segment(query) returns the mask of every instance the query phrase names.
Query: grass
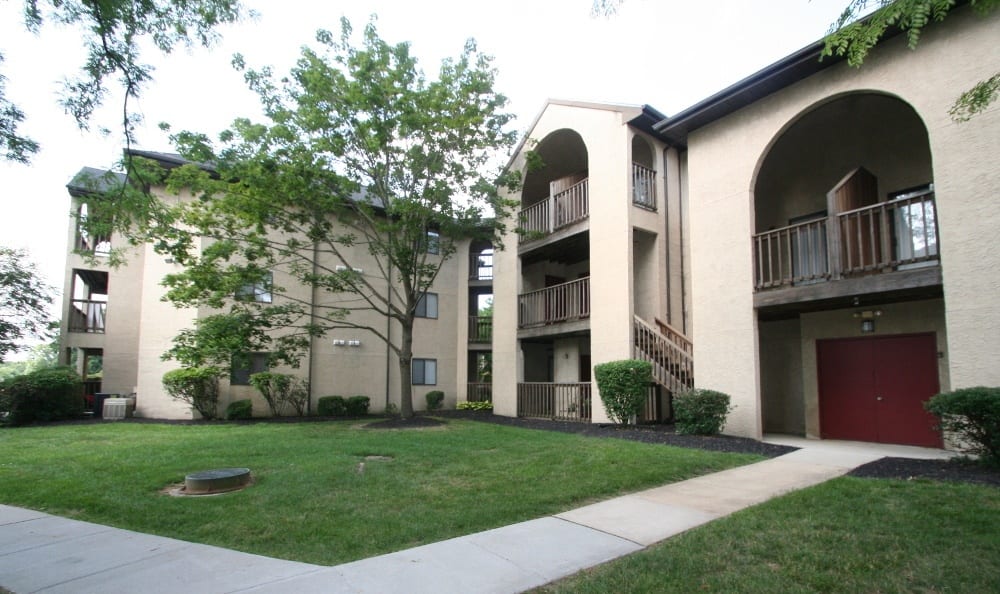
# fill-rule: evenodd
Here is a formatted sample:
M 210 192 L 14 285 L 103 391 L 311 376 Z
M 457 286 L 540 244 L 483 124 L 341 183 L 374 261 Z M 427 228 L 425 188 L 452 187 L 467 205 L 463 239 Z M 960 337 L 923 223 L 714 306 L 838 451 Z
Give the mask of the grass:
M 924 592 L 1000 592 L 1000 490 L 995 487 L 925 481 L 898 481 L 846 477 L 796 492 L 714 522 L 636 554 L 577 575 L 538 590 L 547 593 L 739 592 L 743 593 L 824 592 Z
M 750 462 L 760 458 L 516 428 L 452 419 L 444 428 L 400 431 L 360 430 L 357 422 L 199 425 L 114 424 L 68 425 L 0 430 L 0 502 L 64 516 L 275 557 L 327 565 L 345 562 L 556 513 L 597 500 Z M 223 467 L 250 467 L 257 484 L 243 491 L 212 497 L 169 497 L 159 491 L 192 472 Z M 369 456 L 385 456 L 390 460 L 365 459 Z

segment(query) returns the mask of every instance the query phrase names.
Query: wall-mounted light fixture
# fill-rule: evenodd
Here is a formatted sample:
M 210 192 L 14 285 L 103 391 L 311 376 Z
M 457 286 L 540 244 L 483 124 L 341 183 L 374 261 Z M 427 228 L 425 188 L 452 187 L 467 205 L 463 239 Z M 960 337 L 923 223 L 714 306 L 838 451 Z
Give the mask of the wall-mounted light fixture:
M 348 346 L 354 347 L 358 347 L 362 345 L 360 340 L 350 340 L 348 341 L 347 342 Z
M 853 317 L 861 320 L 861 333 L 875 333 L 875 319 L 882 315 L 882 310 L 862 310 L 853 312 Z
M 334 339 L 333 341 L 333 345 L 336 346 L 345 346 L 347 343 L 347 341 L 342 339 Z

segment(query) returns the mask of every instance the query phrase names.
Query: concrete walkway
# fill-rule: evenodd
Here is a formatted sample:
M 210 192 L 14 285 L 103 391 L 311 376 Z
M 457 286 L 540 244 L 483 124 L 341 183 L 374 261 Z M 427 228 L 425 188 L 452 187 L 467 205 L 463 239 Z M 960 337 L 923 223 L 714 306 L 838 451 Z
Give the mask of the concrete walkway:
M 797 446 L 803 449 L 777 458 L 609 500 L 552 516 L 332 567 L 285 561 L 52 516 L 40 512 L 0 505 L 0 585 L 16 593 L 198 593 L 215 594 L 235 592 L 356 593 L 512 593 L 530 589 L 639 550 L 684 531 L 777 496 L 840 476 L 853 468 L 885 456 L 946 458 L 951 454 L 938 450 L 848 442 L 818 441 L 768 436 L 767 441 Z

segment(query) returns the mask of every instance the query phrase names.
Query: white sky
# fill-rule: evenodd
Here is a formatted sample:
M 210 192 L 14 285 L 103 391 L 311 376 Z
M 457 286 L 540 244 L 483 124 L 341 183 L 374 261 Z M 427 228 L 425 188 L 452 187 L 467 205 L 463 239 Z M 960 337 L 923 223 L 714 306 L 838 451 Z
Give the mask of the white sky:
M 197 130 L 213 137 L 238 116 L 257 117 L 257 101 L 230 66 L 232 53 L 243 52 L 250 66 L 273 65 L 277 74 L 286 73 L 304 44 L 312 44 L 317 27 L 339 32 L 339 17 L 344 13 L 359 33 L 371 13 L 377 13 L 379 34 L 390 43 L 409 41 L 425 72 L 432 77 L 444 57 L 459 55 L 467 37 L 476 38 L 481 51 L 494 56 L 499 75 L 496 89 L 510 97 L 518 131 L 524 132 L 547 98 L 650 105 L 669 116 L 822 37 L 848 0 L 626 0 L 618 16 L 608 19 L 589 17 L 590 0 L 511 0 L 487 3 L 475 0 L 390 0 L 366 1 L 246 0 L 261 15 L 257 20 L 222 29 L 223 41 L 211 49 L 180 49 L 166 58 L 150 50 L 143 61 L 155 65 L 154 83 L 147 87 L 137 105 L 147 122 L 140 131 L 138 149 L 171 151 L 167 138 L 155 125 L 168 121 L 174 130 Z M 42 150 L 28 166 L 0 162 L 0 245 L 27 249 L 50 284 L 62 290 L 68 228 L 69 197 L 64 186 L 82 166 L 108 168 L 121 156 L 121 133 L 104 139 L 95 132 L 81 132 L 56 104 L 60 80 L 78 69 L 84 57 L 75 31 L 47 24 L 37 37 L 25 32 L 21 17 L 22 0 L 0 1 L 0 50 L 5 56 L 0 71 L 7 78 L 6 97 L 21 107 L 28 117 L 20 131 L 41 142 Z M 117 94 L 92 122 L 94 130 L 102 126 L 117 130 L 121 106 Z

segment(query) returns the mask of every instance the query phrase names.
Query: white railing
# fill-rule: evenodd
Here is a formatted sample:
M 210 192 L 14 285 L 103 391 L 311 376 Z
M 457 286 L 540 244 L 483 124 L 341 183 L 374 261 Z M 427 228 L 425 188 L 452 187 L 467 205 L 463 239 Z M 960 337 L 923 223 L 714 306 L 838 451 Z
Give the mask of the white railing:
M 635 205 L 655 211 L 657 207 L 656 186 L 656 176 L 655 171 L 633 162 L 632 169 L 632 200 Z

